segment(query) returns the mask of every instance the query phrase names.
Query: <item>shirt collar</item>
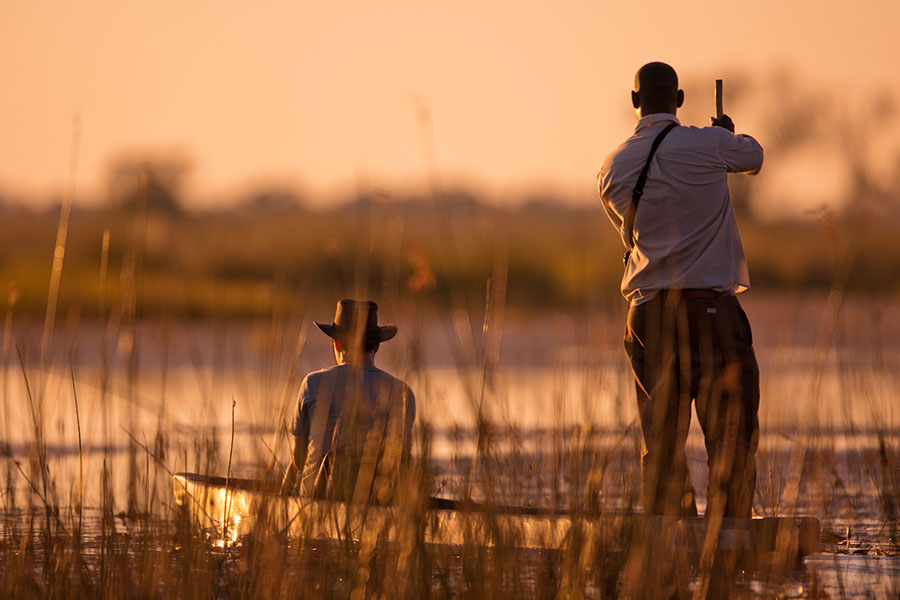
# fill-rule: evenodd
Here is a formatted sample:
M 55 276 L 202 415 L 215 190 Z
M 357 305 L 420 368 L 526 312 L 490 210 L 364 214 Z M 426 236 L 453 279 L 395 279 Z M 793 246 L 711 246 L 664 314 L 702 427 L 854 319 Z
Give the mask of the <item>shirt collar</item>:
M 636 124 L 634 132 L 636 133 L 643 129 L 662 122 L 673 122 L 680 125 L 680 122 L 675 115 L 668 113 L 654 113 L 641 118 Z

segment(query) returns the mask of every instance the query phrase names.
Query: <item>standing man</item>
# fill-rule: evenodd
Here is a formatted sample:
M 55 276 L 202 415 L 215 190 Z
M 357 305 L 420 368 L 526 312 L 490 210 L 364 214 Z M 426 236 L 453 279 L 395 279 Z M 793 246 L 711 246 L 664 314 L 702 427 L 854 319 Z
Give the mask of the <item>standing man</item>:
M 361 503 L 372 502 L 384 504 L 391 501 L 401 467 L 409 460 L 416 407 L 414 395 L 407 384 L 375 366 L 374 359 L 381 343 L 396 336 L 397 327 L 391 324 L 379 326 L 377 322 L 377 306 L 375 302 L 344 299 L 338 303 L 332 324 L 315 322 L 316 326 L 331 338 L 335 366 L 310 373 L 303 380 L 291 431 L 294 437 L 293 456 L 282 484 L 283 493 L 293 492 L 299 486 L 300 495 Z
M 750 518 L 755 484 L 755 455 L 758 443 L 759 382 L 749 323 L 735 295 L 750 288 L 748 269 L 727 184 L 727 173 L 758 171 L 764 159 L 761 145 L 750 136 L 734 133 L 734 124 L 726 114 L 705 128 L 681 126 L 675 114 L 685 99 L 673 67 L 655 61 L 638 69 L 630 99 L 638 117 L 635 133 L 604 159 L 598 177 L 599 194 L 605 209 L 628 249 L 621 291 L 630 304 L 624 340 L 626 353 L 634 374 L 642 434 L 642 499 L 645 514 L 696 516 L 697 510 L 685 453 L 693 400 L 704 435 L 710 468 L 706 515 Z

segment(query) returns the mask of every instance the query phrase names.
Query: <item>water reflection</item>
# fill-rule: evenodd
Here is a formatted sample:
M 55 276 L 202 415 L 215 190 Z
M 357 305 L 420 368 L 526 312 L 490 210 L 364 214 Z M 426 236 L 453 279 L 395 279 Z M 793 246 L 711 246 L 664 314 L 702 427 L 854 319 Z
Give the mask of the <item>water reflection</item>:
M 104 363 L 88 350 L 98 341 L 86 335 L 69 361 L 60 358 L 45 370 L 27 359 L 0 370 L 3 399 L 0 453 L 0 473 L 9 483 L 2 498 L 7 522 L 21 523 L 29 517 L 22 507 L 52 505 L 65 515 L 74 507 L 84 506 L 82 537 L 90 549 L 102 525 L 103 481 L 108 480 L 117 526 L 128 532 L 135 514 L 161 517 L 171 502 L 171 471 L 224 474 L 232 451 L 232 476 L 255 477 L 274 462 L 276 471 L 289 456 L 284 426 L 294 405 L 301 373 L 323 365 L 314 350 L 295 361 L 290 348 L 258 352 L 249 340 L 259 333 L 238 327 L 225 333 L 187 325 L 166 345 L 149 331 L 140 337 L 142 345 L 115 346 L 118 353 L 141 351 L 137 369 L 121 354 Z M 434 493 L 454 498 L 465 492 L 473 497 L 534 506 L 567 506 L 594 485 L 594 500 L 610 511 L 632 508 L 637 501 L 639 439 L 631 380 L 617 345 L 586 349 L 569 339 L 548 357 L 546 339 L 537 348 L 517 347 L 508 363 L 491 372 L 454 365 L 440 345 L 429 361 L 413 362 L 401 347 L 383 359 L 415 389 L 419 402 L 419 430 L 428 429 L 427 446 L 419 439 L 414 452 L 430 459 Z M 895 393 L 900 362 L 891 349 L 880 354 L 878 368 L 852 349 L 834 352 L 818 377 L 820 394 L 810 398 L 809 388 L 815 366 L 810 348 L 761 351 L 763 396 L 756 509 L 761 514 L 780 514 L 792 458 L 802 449 L 800 511 L 822 519 L 824 553 L 808 558 L 789 589 L 779 582 L 778 594 L 805 596 L 816 585 L 833 596 L 898 591 L 897 523 L 897 466 L 900 462 L 900 410 Z M 688 456 L 701 510 L 705 503 L 706 457 L 701 434 L 695 425 L 689 437 Z M 764 597 L 772 590 L 750 576 L 748 588 Z M 490 435 L 489 452 L 476 454 L 478 435 Z M 284 333 L 285 348 L 296 345 L 296 337 Z M 510 331 L 510 340 L 525 340 L 522 331 Z M 476 428 L 479 407 L 485 428 Z

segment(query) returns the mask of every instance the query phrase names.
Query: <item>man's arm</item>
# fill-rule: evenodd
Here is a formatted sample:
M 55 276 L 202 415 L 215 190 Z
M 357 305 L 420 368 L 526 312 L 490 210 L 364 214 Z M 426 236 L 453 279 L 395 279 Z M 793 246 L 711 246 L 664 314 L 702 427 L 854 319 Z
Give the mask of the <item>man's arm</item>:
M 291 460 L 284 475 L 281 488 L 281 494 L 293 493 L 297 485 L 298 476 L 302 474 L 307 456 L 310 431 L 309 430 L 309 379 L 305 377 L 301 384 L 298 399 L 297 407 L 293 423 L 290 429 L 293 439 L 293 444 Z
M 763 161 L 763 150 L 760 144 L 751 136 L 744 134 L 734 134 L 735 128 L 734 123 L 728 115 L 724 115 L 720 118 L 711 118 L 712 126 L 727 130 L 732 135 L 719 135 L 719 153 L 729 172 L 744 173 L 752 176 L 760 172 Z
M 628 243 L 623 225 L 624 225 L 623 217 L 617 213 L 611 198 L 611 190 L 612 184 L 610 170 L 612 168 L 609 155 L 604 161 L 597 176 L 597 185 L 598 195 L 607 217 L 618 233 L 624 247 L 628 248 Z
M 308 447 L 308 442 L 304 437 L 295 435 L 293 438 L 294 442 L 291 461 L 284 476 L 281 487 L 281 494 L 291 494 L 296 488 L 298 477 L 304 467 L 306 459 Z

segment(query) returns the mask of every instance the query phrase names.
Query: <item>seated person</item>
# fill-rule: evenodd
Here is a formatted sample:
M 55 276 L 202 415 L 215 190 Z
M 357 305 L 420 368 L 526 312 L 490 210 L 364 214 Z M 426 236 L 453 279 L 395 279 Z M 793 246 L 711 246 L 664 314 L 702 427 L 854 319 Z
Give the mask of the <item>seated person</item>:
M 414 395 L 407 384 L 375 366 L 374 359 L 381 343 L 394 337 L 398 331 L 395 325 L 377 325 L 377 305 L 373 302 L 344 299 L 338 303 L 332 324 L 315 323 L 318 328 L 331 338 L 336 365 L 310 373 L 303 380 L 291 431 L 294 437 L 293 456 L 282 483 L 282 492 L 359 503 L 390 503 L 401 466 L 409 460 L 416 406 Z

